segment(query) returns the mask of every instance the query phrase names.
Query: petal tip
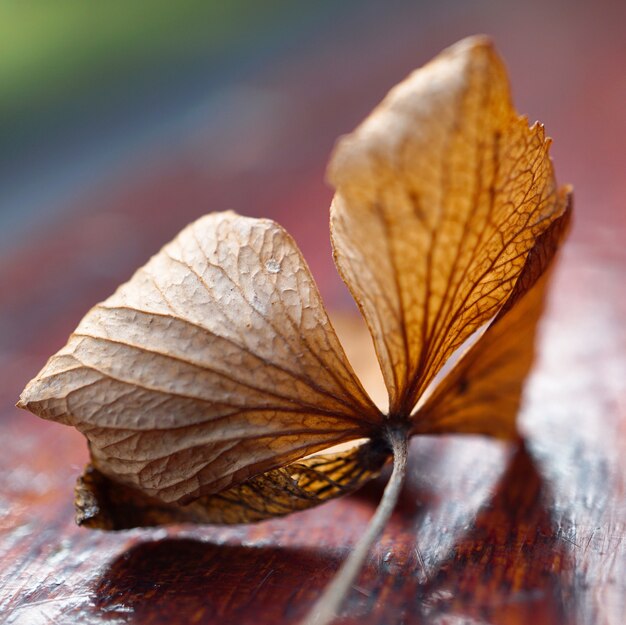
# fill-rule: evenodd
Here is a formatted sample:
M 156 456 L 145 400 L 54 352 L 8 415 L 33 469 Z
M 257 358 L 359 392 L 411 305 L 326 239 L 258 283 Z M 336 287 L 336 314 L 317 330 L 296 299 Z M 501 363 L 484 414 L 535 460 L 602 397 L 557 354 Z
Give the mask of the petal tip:
M 449 49 L 457 48 L 495 50 L 495 45 L 492 37 L 486 34 L 479 34 L 471 35 L 464 38 L 452 45 Z
M 31 410 L 31 405 L 33 401 L 32 393 L 31 388 L 34 381 L 30 381 L 21 393 L 15 405 L 17 408 L 25 410 Z
M 496 48 L 493 38 L 488 35 L 482 34 L 477 34 L 465 38 L 450 46 L 441 53 L 441 56 L 450 54 L 469 57 L 469 59 L 482 57 L 486 56 L 488 60 L 500 64 L 501 60 Z

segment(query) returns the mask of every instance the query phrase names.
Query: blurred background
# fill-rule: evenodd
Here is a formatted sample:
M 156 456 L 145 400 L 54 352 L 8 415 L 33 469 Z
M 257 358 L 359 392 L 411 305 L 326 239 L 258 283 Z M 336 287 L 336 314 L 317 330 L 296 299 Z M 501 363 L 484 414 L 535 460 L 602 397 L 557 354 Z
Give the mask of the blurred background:
M 296 237 L 331 307 L 352 305 L 332 266 L 326 217 L 332 191 L 324 183 L 324 167 L 337 136 L 351 130 L 397 81 L 447 46 L 470 33 L 490 33 L 509 67 L 518 110 L 544 122 L 555 142 L 552 152 L 560 182 L 572 182 L 576 188 L 577 232 L 585 230 L 616 254 L 624 254 L 626 185 L 623 147 L 626 143 L 625 2 L 461 0 L 425 1 L 315 1 L 196 0 L 88 3 L 78 0 L 2 2 L 0 6 L 0 366 L 3 370 L 2 399 L 12 402 L 21 386 L 62 343 L 88 306 L 105 296 L 185 224 L 208 211 L 228 209 L 276 218 Z

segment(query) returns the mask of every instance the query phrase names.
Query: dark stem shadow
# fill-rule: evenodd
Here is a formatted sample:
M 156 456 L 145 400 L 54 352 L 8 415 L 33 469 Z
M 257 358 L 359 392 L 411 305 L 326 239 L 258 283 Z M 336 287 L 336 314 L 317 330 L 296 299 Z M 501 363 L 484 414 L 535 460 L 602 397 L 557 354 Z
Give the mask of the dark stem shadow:
M 542 477 L 525 445 L 521 443 L 513 454 L 492 495 L 480 508 L 469 529 L 457 537 L 449 554 L 432 568 L 426 580 L 420 582 L 417 576 L 401 585 L 403 600 L 396 602 L 397 593 L 386 593 L 387 600 L 379 605 L 377 623 L 404 613 L 403 625 L 449 622 L 486 623 L 516 625 L 575 625 L 576 619 L 574 599 L 570 590 L 571 573 L 574 565 L 569 547 L 560 536 L 551 515 L 552 499 L 549 486 Z

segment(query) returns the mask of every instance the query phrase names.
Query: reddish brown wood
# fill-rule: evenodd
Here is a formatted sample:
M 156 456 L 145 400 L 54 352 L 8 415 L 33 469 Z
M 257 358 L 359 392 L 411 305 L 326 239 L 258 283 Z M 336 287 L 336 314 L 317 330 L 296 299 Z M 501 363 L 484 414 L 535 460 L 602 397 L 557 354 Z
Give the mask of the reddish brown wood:
M 82 313 L 187 222 L 207 210 L 233 207 L 278 218 L 296 235 L 322 284 L 324 295 L 337 305 L 347 301 L 330 264 L 327 237 L 328 191 L 321 185 L 323 165 L 336 132 L 349 129 L 403 72 L 469 30 L 491 29 L 510 63 L 520 108 L 541 116 L 554 137 L 558 177 L 575 182 L 577 211 L 573 233 L 561 262 L 541 334 L 541 349 L 519 421 L 527 443 L 518 449 L 475 438 L 426 438 L 413 442 L 409 478 L 401 503 L 345 605 L 342 622 L 362 625 L 491 623 L 499 625 L 622 625 L 626 614 L 626 229 L 622 151 L 626 134 L 623 113 L 623 11 L 618 3 L 573 10 L 571 2 L 552 9 L 535 1 L 521 5 L 504 25 L 495 18 L 452 24 L 444 37 L 423 31 L 419 54 L 414 46 L 420 15 L 398 12 L 385 32 L 401 44 L 392 54 L 386 40 L 365 37 L 352 47 L 335 42 L 333 50 L 352 50 L 352 56 L 335 55 L 330 65 L 321 45 L 308 61 L 278 69 L 262 82 L 267 88 L 281 86 L 299 104 L 278 137 L 259 147 L 267 157 L 255 170 L 211 169 L 204 160 L 214 146 L 182 150 L 146 174 L 84 202 L 91 208 L 58 223 L 54 233 L 43 227 L 4 257 L 0 267 L 0 360 L 3 364 L 0 404 L 0 622 L 15 625 L 267 624 L 297 623 L 362 532 L 383 489 L 381 480 L 351 498 L 288 518 L 246 527 L 181 527 L 106 533 L 77 528 L 73 521 L 72 488 L 87 456 L 83 437 L 67 428 L 44 422 L 11 408 L 22 385 L 64 341 Z M 345 78 L 369 48 L 370 65 L 350 82 Z M 537 85 L 544 61 L 561 82 Z

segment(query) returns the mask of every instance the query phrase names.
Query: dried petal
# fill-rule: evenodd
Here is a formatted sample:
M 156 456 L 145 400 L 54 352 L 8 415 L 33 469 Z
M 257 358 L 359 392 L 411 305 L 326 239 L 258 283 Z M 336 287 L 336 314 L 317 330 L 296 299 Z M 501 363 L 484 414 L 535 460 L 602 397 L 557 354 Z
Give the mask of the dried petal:
M 488 435 L 503 439 L 511 439 L 517 436 L 516 419 L 519 409 L 524 382 L 533 362 L 536 328 L 542 312 L 546 289 L 549 282 L 548 268 L 568 228 L 571 215 L 571 203 L 566 212 L 543 233 L 527 257 L 525 266 L 509 299 L 484 334 L 460 359 L 413 417 L 413 434 L 467 433 Z
M 530 128 L 512 107 L 504 66 L 485 38 L 469 38 L 447 50 L 395 88 L 364 123 L 339 143 L 328 173 L 337 190 L 330 215 L 336 265 L 368 322 L 388 390 L 391 414 L 406 415 L 452 353 L 478 328 L 496 315 L 511 293 L 535 240 L 562 211 L 543 129 L 539 124 Z
M 185 502 L 216 492 L 340 442 L 368 436 L 381 417 L 356 378 L 335 335 L 306 264 L 291 237 L 274 222 L 241 217 L 231 213 L 213 213 L 187 227 L 109 298 L 87 313 L 65 347 L 54 356 L 23 392 L 20 404 L 40 416 L 74 426 L 88 437 L 93 460 L 101 472 L 164 502 Z
M 224 524 L 247 523 L 284 515 L 314 507 L 331 499 L 353 492 L 378 475 L 389 456 L 389 449 L 372 441 L 340 453 L 315 455 L 282 468 L 274 469 L 214 495 L 200 497 L 188 505 L 168 504 L 147 496 L 137 489 L 114 482 L 90 466 L 78 480 L 76 490 L 77 524 L 94 528 L 115 530 L 180 522 Z

